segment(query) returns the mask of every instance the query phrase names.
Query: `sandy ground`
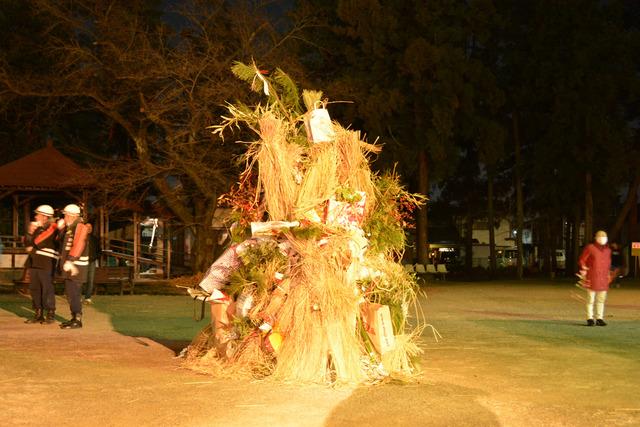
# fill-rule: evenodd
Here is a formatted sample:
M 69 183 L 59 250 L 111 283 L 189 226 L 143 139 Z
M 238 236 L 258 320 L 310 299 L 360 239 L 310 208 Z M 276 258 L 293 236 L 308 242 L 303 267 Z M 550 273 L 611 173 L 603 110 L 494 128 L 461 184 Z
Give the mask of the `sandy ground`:
M 22 316 L 3 308 L 0 294 L 0 412 L 3 426 L 81 426 L 402 426 L 531 426 L 640 425 L 640 405 L 637 398 L 640 388 L 640 286 L 630 286 L 610 292 L 606 320 L 611 324 L 604 328 L 588 328 L 582 325 L 581 291 L 567 284 L 552 285 L 535 283 L 519 285 L 475 283 L 434 283 L 426 288 L 429 298 L 420 302 L 427 317 L 443 337 L 437 341 L 429 328 L 425 332 L 420 376 L 410 385 L 391 382 L 376 386 L 332 389 L 320 386 L 303 386 L 210 377 L 182 368 L 174 350 L 144 337 L 125 336 L 113 331 L 112 317 L 89 306 L 85 312 L 85 328 L 78 330 L 60 330 L 57 325 L 26 325 Z M 58 307 L 66 307 L 62 297 Z

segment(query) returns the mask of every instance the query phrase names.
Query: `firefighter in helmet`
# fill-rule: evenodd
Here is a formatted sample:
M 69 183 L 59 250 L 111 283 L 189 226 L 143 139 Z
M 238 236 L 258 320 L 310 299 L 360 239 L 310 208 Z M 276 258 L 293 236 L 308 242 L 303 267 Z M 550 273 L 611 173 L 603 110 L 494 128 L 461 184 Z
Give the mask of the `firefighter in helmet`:
M 86 280 L 89 261 L 89 248 L 87 242 L 87 237 L 91 230 L 91 225 L 83 223 L 80 207 L 75 204 L 69 204 L 63 210 L 64 218 L 58 221 L 58 227 L 62 234 L 60 252 L 60 260 L 59 264 L 65 285 L 65 292 L 71 313 L 71 319 L 62 323 L 60 327 L 64 329 L 82 328 L 82 304 L 81 297 L 82 285 Z
M 27 265 L 29 269 L 30 279 L 29 288 L 35 315 L 25 323 L 44 323 L 49 324 L 54 322 L 56 305 L 55 304 L 55 291 L 53 283 L 53 273 L 58 257 L 58 230 L 53 219 L 54 211 L 52 207 L 46 204 L 36 207 L 34 220 L 30 223 L 25 243 L 30 249 Z M 43 311 L 46 310 L 46 318 Z

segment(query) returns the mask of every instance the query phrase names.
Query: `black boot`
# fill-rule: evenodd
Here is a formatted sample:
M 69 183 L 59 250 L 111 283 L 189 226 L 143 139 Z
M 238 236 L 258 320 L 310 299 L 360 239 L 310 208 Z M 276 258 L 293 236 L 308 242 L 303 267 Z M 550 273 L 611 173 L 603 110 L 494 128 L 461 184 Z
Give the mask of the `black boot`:
M 76 314 L 74 313 L 71 320 L 62 323 L 60 326 L 63 329 L 71 329 L 82 328 L 81 316 L 83 315 L 79 314 Z
M 63 328 L 67 327 L 75 318 L 75 315 L 72 317 L 73 318 L 66 321 L 60 323 L 60 327 Z
M 45 324 L 51 324 L 55 322 L 55 310 L 48 310 L 45 318 L 44 321 Z
M 42 323 L 44 320 L 43 314 L 43 310 L 41 309 L 35 309 L 34 316 L 35 317 L 26 320 L 25 323 L 29 324 Z

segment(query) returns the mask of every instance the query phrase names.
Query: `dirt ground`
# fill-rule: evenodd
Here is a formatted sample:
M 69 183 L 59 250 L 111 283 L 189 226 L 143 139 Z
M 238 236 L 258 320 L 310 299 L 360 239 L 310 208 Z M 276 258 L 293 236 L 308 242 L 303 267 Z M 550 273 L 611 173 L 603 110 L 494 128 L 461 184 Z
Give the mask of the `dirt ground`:
M 327 387 L 278 384 L 272 382 L 216 378 L 181 368 L 181 359 L 175 357 L 181 341 L 164 340 L 163 344 L 144 336 L 130 336 L 116 331 L 117 316 L 97 306 L 86 307 L 84 329 L 61 331 L 57 325 L 24 325 L 31 302 L 17 295 L 0 295 L 0 414 L 3 426 L 133 426 L 467 426 L 531 426 L 640 425 L 639 383 L 640 361 L 640 285 L 629 283 L 611 291 L 607 305 L 607 327 L 583 327 L 582 292 L 568 282 L 528 282 L 520 284 L 509 282 L 487 283 L 434 282 L 425 287 L 428 297 L 420 302 L 428 320 L 442 336 L 437 342 L 431 329 L 425 330 L 420 375 L 415 383 L 404 384 L 391 382 L 382 385 L 332 389 Z M 142 301 L 143 296 L 116 296 L 124 301 Z M 59 297 L 58 306 L 66 312 L 66 303 Z M 158 312 L 156 322 L 163 323 L 162 312 Z

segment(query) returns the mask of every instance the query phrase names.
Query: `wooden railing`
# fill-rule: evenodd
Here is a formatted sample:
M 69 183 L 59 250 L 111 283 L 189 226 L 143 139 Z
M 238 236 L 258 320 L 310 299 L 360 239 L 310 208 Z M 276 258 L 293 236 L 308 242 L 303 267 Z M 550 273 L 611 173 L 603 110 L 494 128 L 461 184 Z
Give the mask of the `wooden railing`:
M 111 239 L 104 243 L 101 257 L 102 265 L 109 266 L 133 266 L 136 278 L 141 274 L 153 274 L 154 271 L 161 271 L 163 276 L 168 276 L 170 269 L 170 248 L 164 247 L 158 248 L 157 244 L 150 248 L 148 245 L 138 243 L 137 248 L 133 241 L 120 239 Z
M 0 268 L 11 268 L 9 269 L 21 268 L 26 260 L 27 254 L 26 248 L 24 247 L 23 238 L 20 236 L 0 235 Z
M 169 277 L 171 269 L 171 256 L 176 254 L 169 245 L 158 247 L 157 243 L 150 247 L 139 242 L 136 248 L 133 241 L 124 239 L 110 239 L 101 243 L 102 251 L 99 265 L 107 267 L 125 266 L 132 267 L 136 278 L 143 274 L 153 275 L 157 271 L 161 276 Z M 23 267 L 27 255 L 22 236 L 15 236 L 1 235 L 0 240 L 1 244 L 0 257 L 0 268 L 7 268 L 14 269 Z

